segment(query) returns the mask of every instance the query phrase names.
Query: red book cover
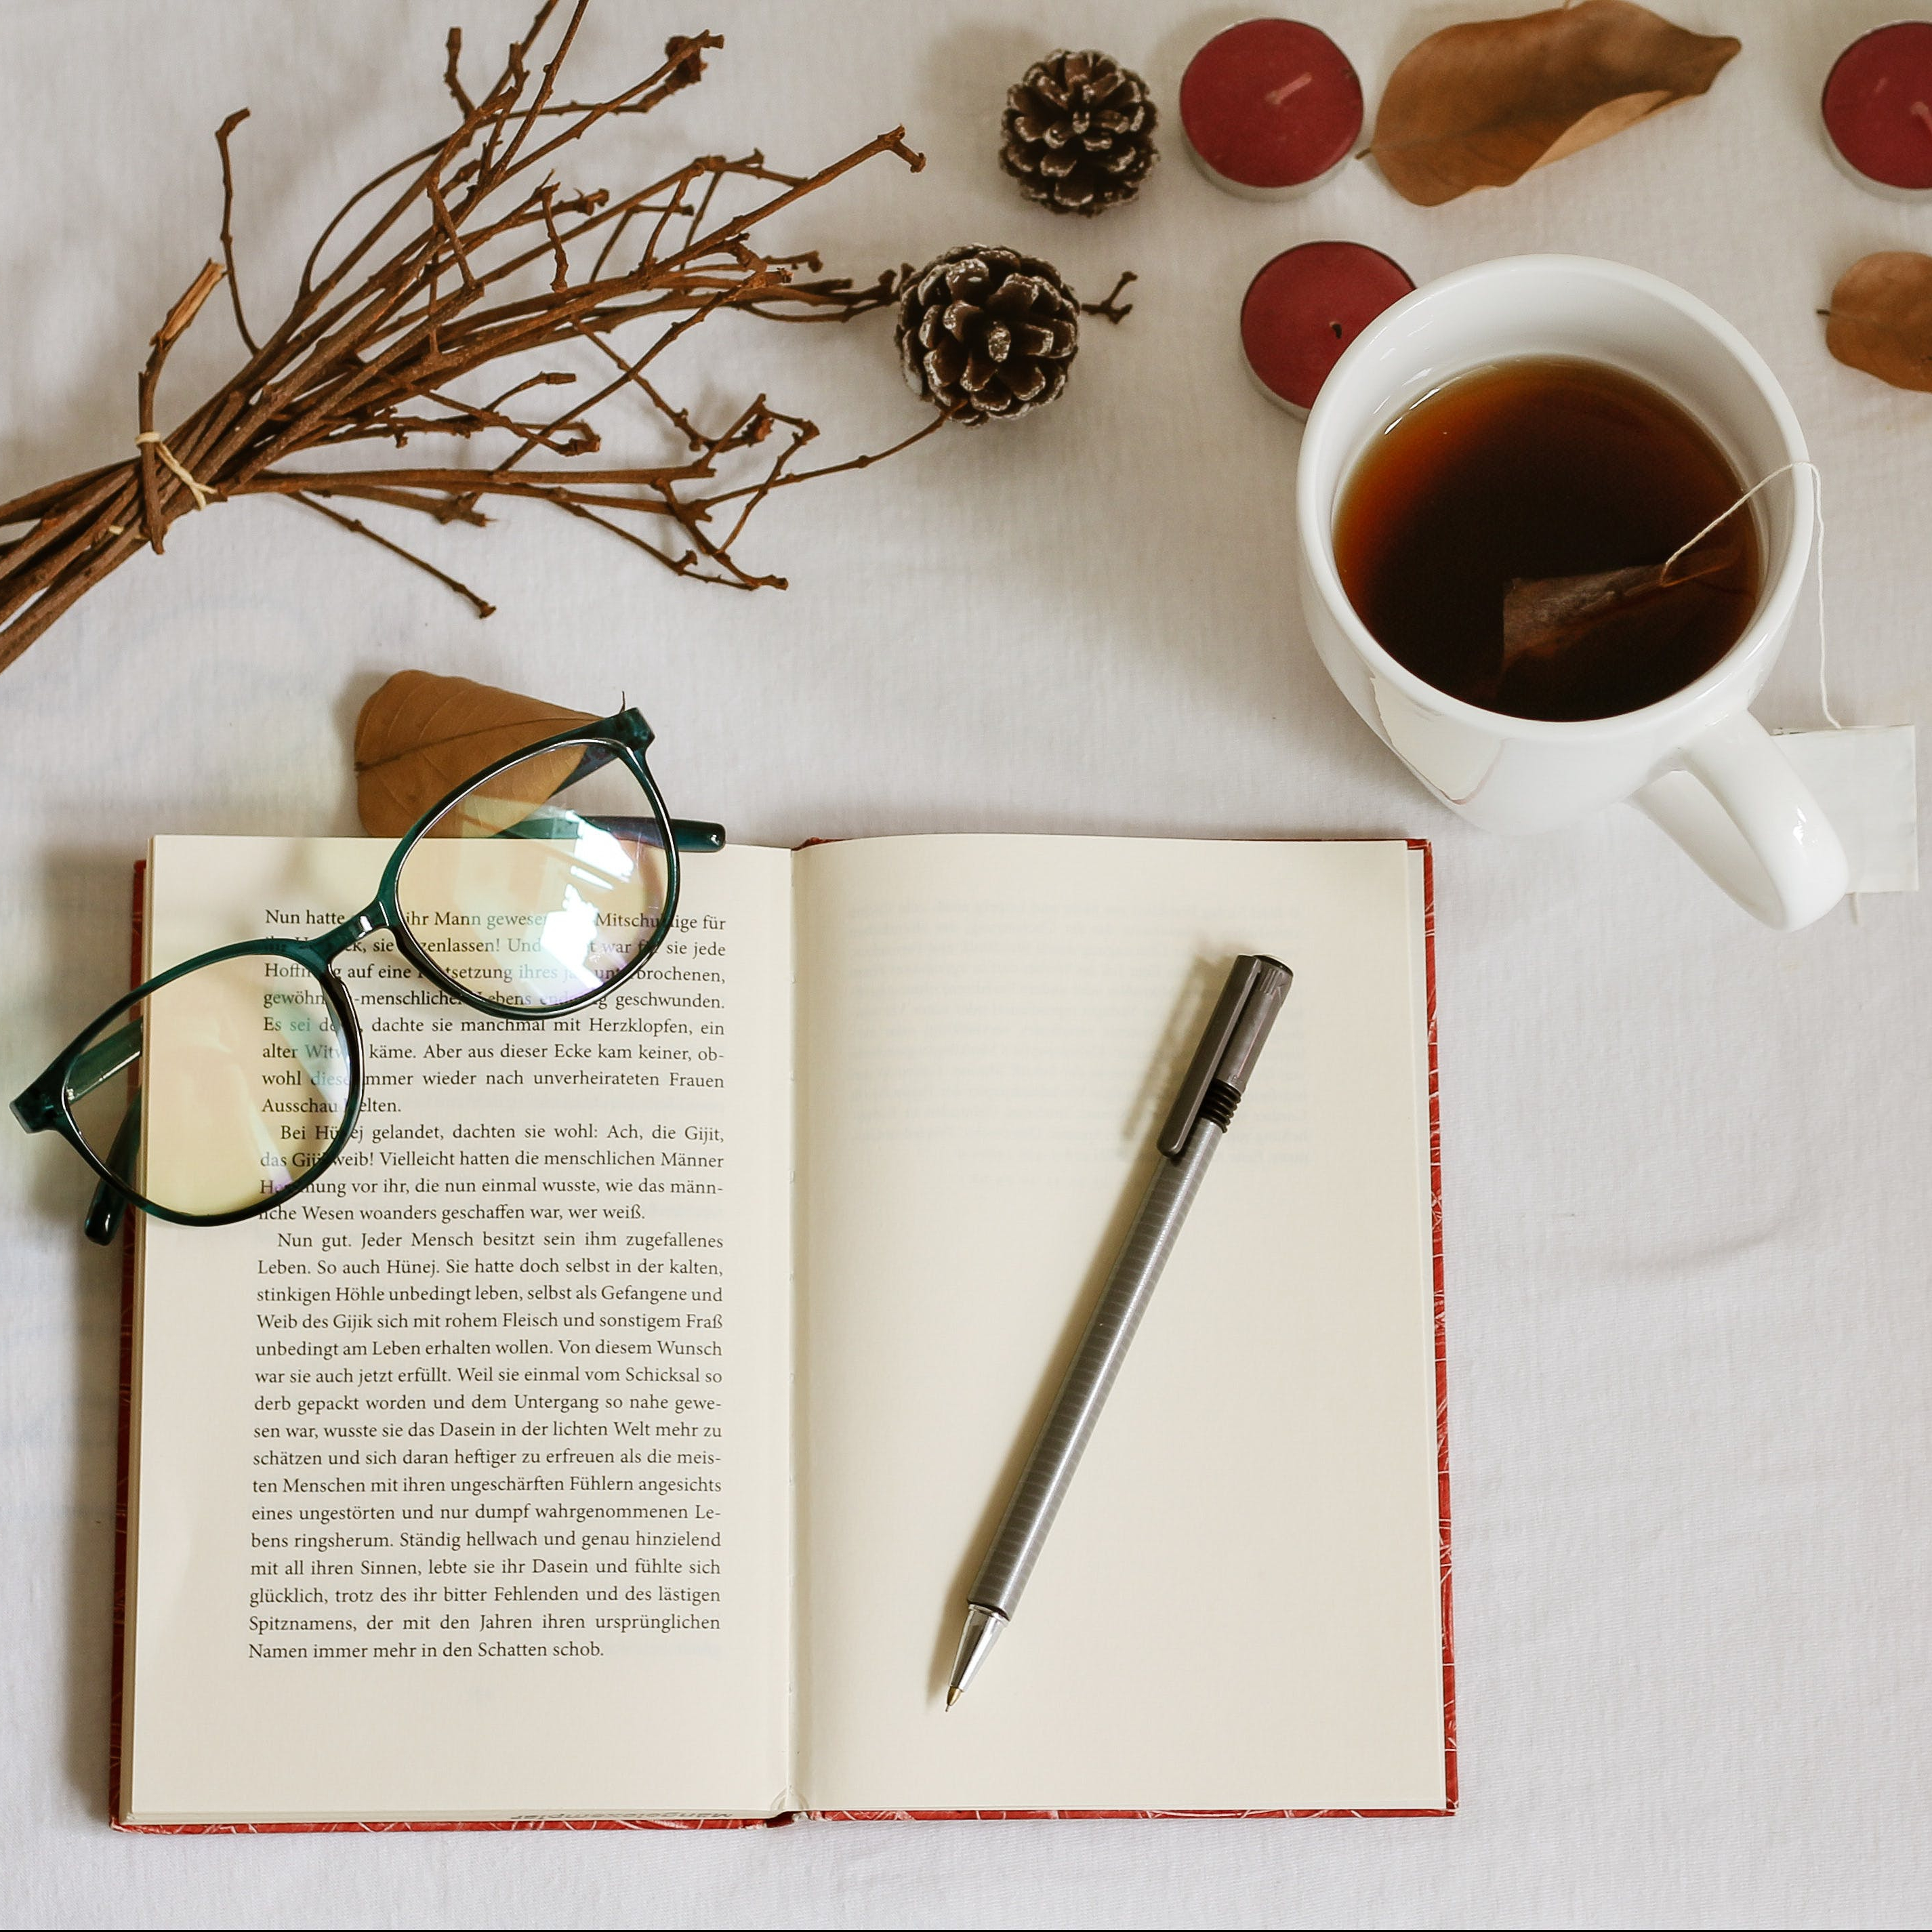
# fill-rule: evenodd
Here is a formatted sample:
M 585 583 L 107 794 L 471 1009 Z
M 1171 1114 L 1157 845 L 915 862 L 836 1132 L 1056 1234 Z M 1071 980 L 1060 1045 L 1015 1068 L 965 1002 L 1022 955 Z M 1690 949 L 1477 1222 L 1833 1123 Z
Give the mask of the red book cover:
M 110 1822 L 119 1832 L 158 1835 L 418 1832 L 711 1830 L 784 1825 L 802 1816 L 847 1822 L 1128 1819 L 1443 1816 L 1454 1814 L 1460 1799 L 1456 1730 L 1437 1006 L 1432 852 L 1427 840 L 1411 839 L 1408 844 L 1422 854 L 1424 868 L 1430 1167 L 1431 1199 L 1445 1804 L 1438 1810 L 1058 1810 L 831 1811 L 784 1814 L 770 1818 L 619 1819 L 615 1818 L 244 1823 L 144 1824 L 128 1822 L 124 1816 L 122 1749 L 133 1365 L 134 1258 L 133 1216 L 124 1226 L 109 1777 Z M 134 870 L 130 983 L 138 983 L 142 970 L 144 861 Z

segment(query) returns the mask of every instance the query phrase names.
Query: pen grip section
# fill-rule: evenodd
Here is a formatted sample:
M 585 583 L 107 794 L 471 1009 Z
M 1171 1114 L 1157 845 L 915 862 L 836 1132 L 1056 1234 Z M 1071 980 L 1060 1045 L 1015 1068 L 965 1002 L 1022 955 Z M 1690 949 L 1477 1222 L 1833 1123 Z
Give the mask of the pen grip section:
M 1180 1154 L 1161 1161 L 1061 1384 L 1049 1415 L 968 1598 L 968 1603 L 1012 1616 L 1225 1129 L 1205 1112 L 1196 1122 Z

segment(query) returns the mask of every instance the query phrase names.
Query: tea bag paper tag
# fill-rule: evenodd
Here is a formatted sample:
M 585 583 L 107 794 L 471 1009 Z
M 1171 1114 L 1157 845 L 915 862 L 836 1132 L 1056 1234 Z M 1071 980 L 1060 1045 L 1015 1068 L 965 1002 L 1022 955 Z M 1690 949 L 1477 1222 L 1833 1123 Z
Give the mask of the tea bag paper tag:
M 1917 890 L 1918 882 L 1916 830 L 1916 727 L 1901 725 L 1774 733 L 1778 745 L 1839 833 L 1847 856 L 1851 893 Z

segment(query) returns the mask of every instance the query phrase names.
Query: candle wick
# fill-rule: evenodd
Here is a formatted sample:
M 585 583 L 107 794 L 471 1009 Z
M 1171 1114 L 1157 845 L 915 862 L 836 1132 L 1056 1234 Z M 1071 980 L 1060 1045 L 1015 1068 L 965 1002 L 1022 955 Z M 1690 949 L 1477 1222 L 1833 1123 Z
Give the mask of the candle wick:
M 1923 100 L 1914 101 L 1908 112 L 1928 129 L 1928 132 L 1932 132 L 1932 109 Z
M 1343 334 L 1342 326 L 1337 321 L 1331 321 L 1329 326 L 1334 335 L 1338 339 L 1341 338 Z
M 1294 80 L 1270 92 L 1263 97 L 1264 104 L 1270 107 L 1279 107 L 1295 93 L 1312 83 L 1314 77 L 1311 71 L 1304 73 Z

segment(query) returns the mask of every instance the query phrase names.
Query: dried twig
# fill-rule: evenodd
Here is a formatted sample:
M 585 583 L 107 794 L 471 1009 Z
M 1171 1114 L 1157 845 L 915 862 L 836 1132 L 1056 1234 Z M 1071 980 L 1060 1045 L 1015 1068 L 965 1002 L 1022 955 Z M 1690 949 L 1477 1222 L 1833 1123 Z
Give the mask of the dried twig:
M 248 111 L 230 115 L 215 136 L 222 164 L 221 260 L 207 262 L 158 331 L 137 389 L 138 433 L 130 457 L 0 504 L 0 668 L 10 663 L 91 586 L 194 508 L 247 495 L 280 495 L 422 568 L 488 616 L 493 607 L 464 583 L 326 500 L 354 499 L 448 522 L 485 524 L 484 498 L 531 497 L 616 533 L 680 574 L 746 590 L 784 584 L 741 566 L 732 551 L 751 512 L 776 488 L 866 466 L 929 434 L 941 416 L 886 450 L 800 472 L 788 466 L 818 429 L 759 397 L 717 430 L 669 398 L 652 365 L 688 332 L 724 309 L 785 321 L 844 320 L 895 302 L 904 278 L 889 270 L 869 287 L 820 276 L 817 254 L 765 254 L 749 238 L 757 225 L 879 154 L 894 154 L 915 172 L 925 164 L 896 128 L 810 175 L 779 172 L 762 155 L 695 157 L 630 190 L 566 190 L 553 170 L 590 129 L 620 116 L 642 116 L 699 79 L 718 35 L 674 36 L 654 70 L 603 98 L 563 100 L 558 81 L 590 0 L 541 0 L 531 27 L 480 95 L 461 81 L 461 32 L 451 30 L 443 83 L 458 118 L 443 138 L 379 173 L 349 198 L 314 244 L 284 318 L 258 344 L 245 320 L 236 279 L 230 138 Z M 156 428 L 156 391 L 170 350 L 224 280 L 249 358 L 230 380 L 164 435 Z M 596 464 L 604 440 L 592 412 L 628 398 L 677 452 L 674 460 Z M 400 449 L 433 438 L 491 447 L 475 467 L 411 458 L 388 466 L 304 460 L 361 445 Z M 554 414 L 533 407 L 533 391 L 578 382 L 554 358 L 590 350 L 607 364 L 601 385 Z
M 1117 299 L 1128 285 L 1139 278 L 1134 272 L 1123 272 L 1108 296 L 1098 303 L 1081 303 L 1081 314 L 1102 316 L 1117 326 L 1132 312 L 1134 304 L 1131 302 L 1120 305 Z

